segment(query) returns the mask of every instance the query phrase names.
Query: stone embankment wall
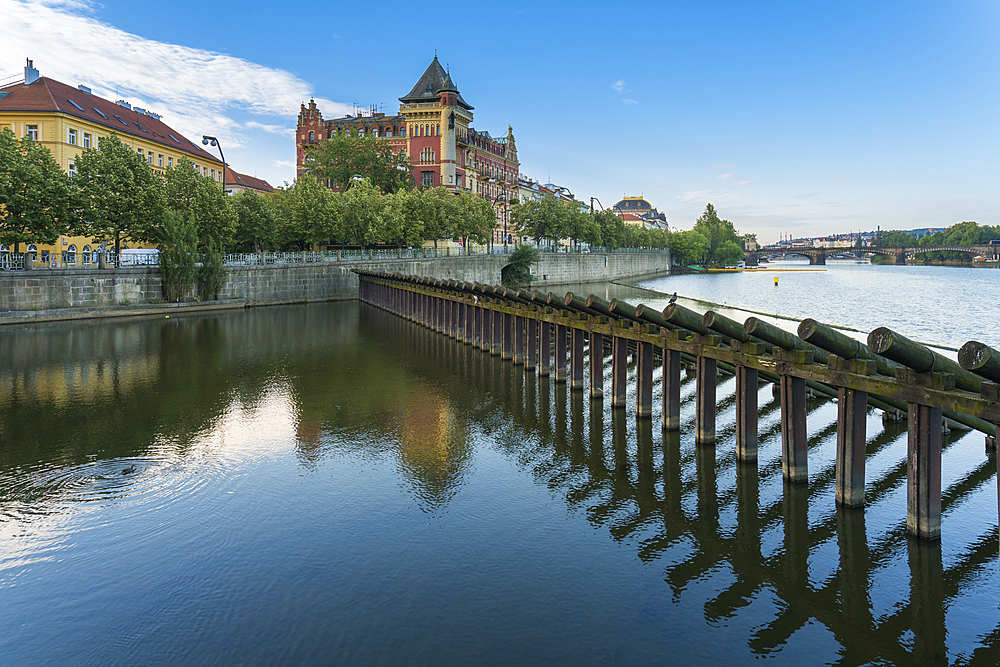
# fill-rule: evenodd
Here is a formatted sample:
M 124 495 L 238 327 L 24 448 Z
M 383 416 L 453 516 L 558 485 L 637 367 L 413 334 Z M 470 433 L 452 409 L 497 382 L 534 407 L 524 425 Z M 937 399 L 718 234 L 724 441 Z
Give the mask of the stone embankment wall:
M 248 306 L 313 301 L 355 299 L 358 293 L 358 280 L 351 270 L 357 268 L 494 284 L 500 282 L 501 269 L 507 264 L 507 256 L 495 255 L 464 257 L 231 267 L 219 298 L 224 301 L 241 300 Z M 152 267 L 114 269 L 42 270 L 0 273 L 0 312 L 13 311 L 21 313 L 66 309 L 97 310 L 112 307 L 150 305 L 162 300 L 160 270 Z M 545 253 L 533 269 L 534 283 L 539 289 L 560 284 L 611 280 L 620 278 L 668 274 L 670 269 L 669 255 L 661 253 L 637 254 L 551 254 Z

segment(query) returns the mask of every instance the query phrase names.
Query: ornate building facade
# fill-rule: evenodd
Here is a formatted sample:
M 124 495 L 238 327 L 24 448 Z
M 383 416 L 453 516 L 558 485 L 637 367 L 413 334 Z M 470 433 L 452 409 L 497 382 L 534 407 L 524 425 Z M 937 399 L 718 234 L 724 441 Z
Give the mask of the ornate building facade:
M 519 165 L 513 131 L 509 126 L 505 137 L 497 138 L 472 127 L 474 107 L 466 103 L 450 75 L 435 58 L 407 95 L 400 98 L 399 113 L 391 117 L 372 110 L 329 120 L 324 119 L 314 100 L 301 105 L 297 126 L 297 175 L 305 171 L 306 146 L 319 144 L 337 133 L 347 132 L 352 136 L 371 136 L 384 139 L 399 153 L 408 156 L 416 187 L 443 187 L 456 191 L 465 191 L 491 200 L 497 212 L 497 223 L 494 233 L 494 243 L 502 243 L 511 201 L 517 198 Z

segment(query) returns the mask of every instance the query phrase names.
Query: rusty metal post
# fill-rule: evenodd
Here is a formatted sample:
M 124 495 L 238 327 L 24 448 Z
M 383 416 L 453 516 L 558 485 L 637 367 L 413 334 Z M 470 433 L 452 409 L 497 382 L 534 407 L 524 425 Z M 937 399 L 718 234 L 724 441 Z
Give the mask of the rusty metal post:
M 492 323 L 493 327 L 491 343 L 491 356 L 501 356 L 501 352 L 503 337 L 503 315 L 502 311 L 494 309 L 492 312 Z
M 786 480 L 797 483 L 808 482 L 806 412 L 806 385 L 804 379 L 786 375 L 780 375 L 781 430 L 782 436 L 782 465 L 783 475 Z
M 584 387 L 584 346 L 586 333 L 583 329 L 572 327 L 570 334 L 571 339 L 570 370 L 569 386 L 571 390 L 582 390 Z
M 567 379 L 566 374 L 567 343 L 566 338 L 566 325 L 557 324 L 555 327 L 555 349 L 554 376 L 553 378 L 556 383 L 565 383 Z
M 908 413 L 907 518 L 907 532 L 922 539 L 933 540 L 941 539 L 941 458 L 942 436 L 942 410 L 914 403 L 908 403 Z
M 652 343 L 640 340 L 637 344 L 637 388 L 636 417 L 642 419 L 649 419 L 652 415 L 652 396 L 654 359 Z
M 513 315 L 514 337 L 514 352 L 513 359 L 515 364 L 522 365 L 525 363 L 525 318 L 521 316 Z
M 551 351 L 552 323 L 543 320 L 540 327 L 540 349 L 538 373 L 538 377 L 548 377 L 550 373 L 551 363 Z
M 604 395 L 603 386 L 603 364 L 604 360 L 603 341 L 603 334 L 594 332 L 590 333 L 590 358 L 589 362 L 590 370 L 589 376 L 590 396 L 592 400 L 602 400 Z
M 697 357 L 696 383 L 696 444 L 714 444 L 716 436 L 716 397 L 717 375 L 717 360 L 701 356 Z
M 538 342 L 537 337 L 538 321 L 533 317 L 527 319 L 527 345 L 525 363 L 525 371 L 534 371 L 536 367 L 537 355 L 537 346 Z
M 867 392 L 841 387 L 838 392 L 837 450 L 836 455 L 836 502 L 851 507 L 862 507 L 865 503 L 865 470 L 866 448 Z
M 483 345 L 483 315 L 484 309 L 477 304 L 473 306 L 474 319 L 473 342 L 474 346 L 479 349 L 482 349 Z
M 736 454 L 738 460 L 746 462 L 756 462 L 758 446 L 758 369 L 736 365 Z
M 514 316 L 505 310 L 502 315 L 502 345 L 501 358 L 505 360 L 511 360 L 513 355 Z
M 614 336 L 612 340 L 612 406 L 618 408 L 626 406 L 627 396 L 627 373 L 628 351 L 628 338 Z
M 680 351 L 664 347 L 662 351 L 663 369 L 662 384 L 662 407 L 661 426 L 663 430 L 674 431 L 680 428 L 680 383 L 681 360 Z

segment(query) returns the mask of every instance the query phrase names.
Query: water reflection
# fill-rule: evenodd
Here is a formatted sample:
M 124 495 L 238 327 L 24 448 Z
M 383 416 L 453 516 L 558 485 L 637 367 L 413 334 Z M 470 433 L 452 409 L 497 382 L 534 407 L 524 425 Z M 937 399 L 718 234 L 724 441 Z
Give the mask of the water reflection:
M 601 536 L 635 557 L 635 567 L 649 570 L 674 609 L 700 616 L 708 644 L 718 638 L 756 656 L 797 655 L 795 646 L 810 645 L 812 661 L 851 664 L 996 664 L 1000 655 L 1000 631 L 994 609 L 975 598 L 979 589 L 994 582 L 997 559 L 996 518 L 966 524 L 952 514 L 951 549 L 906 538 L 904 524 L 905 424 L 870 425 L 867 511 L 835 508 L 833 463 L 820 458 L 834 436 L 828 401 L 810 402 L 810 484 L 788 486 L 781 477 L 777 402 L 762 389 L 759 459 L 749 464 L 734 460 L 732 428 L 721 420 L 717 445 L 693 444 L 693 378 L 683 378 L 682 431 L 661 432 L 658 418 L 637 421 L 631 409 L 618 409 L 462 343 L 365 305 L 342 304 L 264 310 L 186 320 L 124 322 L 95 330 L 89 338 L 71 327 L 0 333 L 0 347 L 10 361 L 0 368 L 0 524 L 23 526 L 27 510 L 73 513 L 69 505 L 131 500 L 161 508 L 181 495 L 202 492 L 218 483 L 222 468 L 254 451 L 288 447 L 299 469 L 314 472 L 332 461 L 390 460 L 404 489 L 420 510 L 438 519 L 457 504 L 484 447 L 513 462 Z M 964 473 L 942 495 L 945 514 L 988 497 L 993 512 L 995 462 L 987 459 Z M 720 416 L 732 406 L 731 388 L 720 392 Z M 944 443 L 946 451 L 970 442 L 955 432 Z M 584 545 L 575 556 L 585 564 L 595 557 Z M 136 461 L 136 475 L 120 476 L 121 466 Z M 539 535 L 539 551 L 556 548 Z M 457 542 L 439 548 L 466 548 Z

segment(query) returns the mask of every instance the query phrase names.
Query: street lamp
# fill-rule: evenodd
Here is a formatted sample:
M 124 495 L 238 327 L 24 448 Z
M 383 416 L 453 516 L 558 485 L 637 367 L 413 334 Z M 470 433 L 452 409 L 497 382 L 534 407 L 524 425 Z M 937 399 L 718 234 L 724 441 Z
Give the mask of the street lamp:
M 503 240 L 504 250 L 504 254 L 507 254 L 508 236 L 506 210 L 507 200 L 505 192 L 501 191 L 494 200 L 494 208 L 501 199 L 506 203 L 502 214 L 504 225 L 504 236 Z
M 401 172 L 405 172 L 411 177 L 412 181 L 412 189 L 416 189 L 416 184 L 415 177 L 411 169 L 401 163 L 396 165 L 396 169 Z
M 220 141 L 215 136 L 203 135 L 203 145 L 210 145 L 219 149 L 223 164 L 222 179 L 222 185 L 223 193 L 226 193 L 225 175 L 226 173 L 226 164 Z

